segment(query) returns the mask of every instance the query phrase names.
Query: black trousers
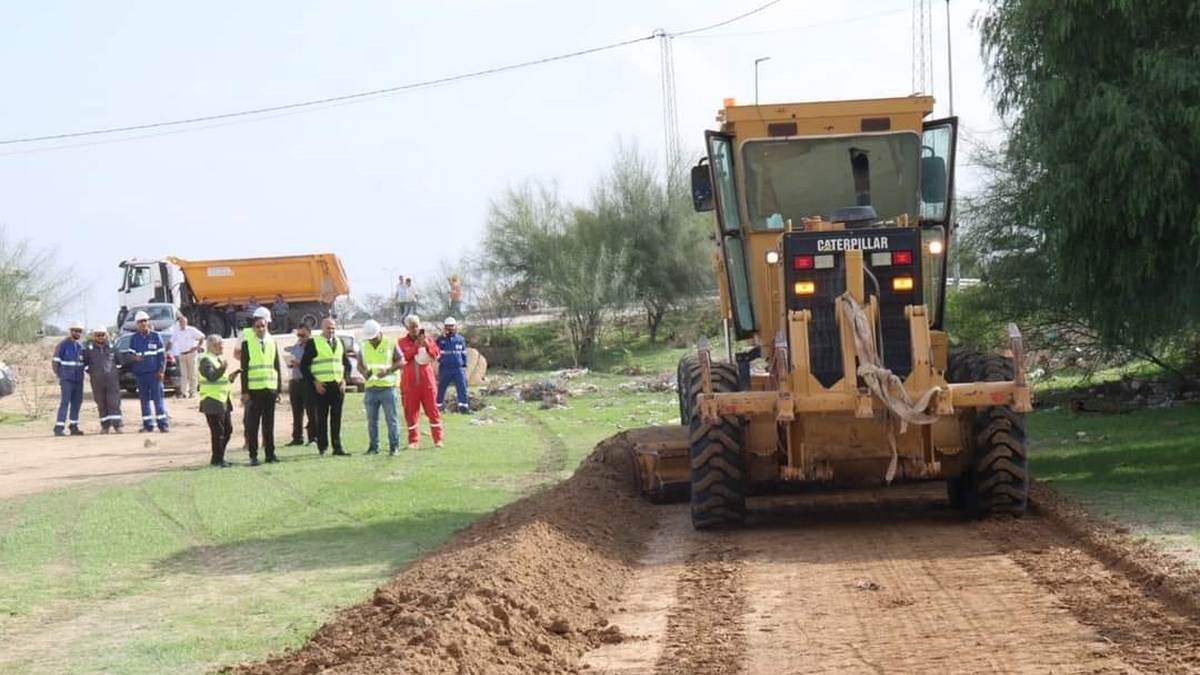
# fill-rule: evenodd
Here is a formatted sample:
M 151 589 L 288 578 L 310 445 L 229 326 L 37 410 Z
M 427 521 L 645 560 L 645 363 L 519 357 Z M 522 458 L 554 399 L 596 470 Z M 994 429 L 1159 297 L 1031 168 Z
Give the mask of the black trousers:
M 224 461 L 225 451 L 232 434 L 232 427 L 231 406 L 227 406 L 224 413 L 206 413 L 206 419 L 210 430 L 211 446 L 211 464 L 219 464 Z
M 299 443 L 316 440 L 316 412 L 311 389 L 312 385 L 303 379 L 294 379 L 289 382 L 289 401 L 292 413 L 292 440 Z
M 246 409 L 245 418 L 245 423 L 247 447 L 251 458 L 257 457 L 259 427 L 261 422 L 263 440 L 263 447 L 267 458 L 275 457 L 274 430 L 274 419 L 277 391 L 262 389 L 249 391 L 249 402 Z
M 316 428 L 318 450 L 324 453 L 331 445 L 336 452 L 342 450 L 340 432 L 344 394 L 336 382 L 325 383 L 325 394 L 316 393 L 314 386 L 314 397 L 317 416 Z

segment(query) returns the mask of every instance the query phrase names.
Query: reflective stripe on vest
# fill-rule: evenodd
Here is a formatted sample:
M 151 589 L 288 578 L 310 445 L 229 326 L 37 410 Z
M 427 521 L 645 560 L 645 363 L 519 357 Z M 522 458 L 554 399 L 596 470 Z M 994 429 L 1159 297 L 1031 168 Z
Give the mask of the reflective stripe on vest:
M 252 336 L 244 345 L 248 355 L 247 387 L 251 390 L 270 390 L 274 391 L 278 389 L 278 381 L 275 369 L 277 354 L 275 343 L 269 339 L 262 341 L 256 336 Z M 265 341 L 265 351 L 263 345 Z
M 227 376 L 223 375 L 215 382 L 211 382 L 201 376 L 198 388 L 199 395 L 201 400 L 209 399 L 221 402 L 231 402 L 231 384 Z M 199 355 L 202 362 L 208 361 L 214 369 L 220 369 L 220 359 L 207 351 Z
M 315 338 L 316 358 L 312 360 L 311 369 L 314 380 L 322 382 L 340 382 L 344 380 L 343 360 L 344 356 L 344 346 L 339 338 L 334 338 L 335 347 L 331 349 L 325 336 L 321 335 Z
M 398 378 L 396 371 L 382 377 L 378 377 L 374 374 L 377 369 L 389 369 L 393 363 L 393 354 L 396 348 L 394 343 L 389 340 L 381 338 L 378 347 L 372 345 L 370 340 L 365 341 L 361 344 L 363 363 L 370 375 L 366 383 L 367 387 L 381 388 L 396 387 Z

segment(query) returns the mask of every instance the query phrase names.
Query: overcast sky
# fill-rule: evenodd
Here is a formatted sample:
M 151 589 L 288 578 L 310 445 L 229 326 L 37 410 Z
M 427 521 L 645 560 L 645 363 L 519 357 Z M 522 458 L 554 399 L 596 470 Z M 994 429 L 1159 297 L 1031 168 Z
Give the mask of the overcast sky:
M 85 295 L 65 313 L 94 323 L 114 321 L 120 259 L 173 255 L 195 259 L 334 251 L 342 257 L 355 295 L 389 292 L 390 281 L 403 272 L 428 285 L 442 260 L 456 260 L 482 237 L 489 201 L 522 179 L 557 180 L 564 196 L 583 202 L 619 141 L 636 142 L 650 157 L 661 158 L 663 145 L 658 42 L 650 40 L 604 53 L 348 105 L 243 123 L 134 139 L 129 135 L 0 147 L 0 222 L 10 235 L 53 250 Z M 9 3 L 0 12 L 5 37 L 0 43 L 0 138 L 6 139 L 200 116 L 369 90 L 468 72 L 648 35 L 657 27 L 676 32 L 721 21 L 761 5 L 766 0 L 609 0 L 603 3 L 479 0 L 302 2 L 294 0 L 105 3 L 81 1 Z M 770 56 L 760 67 L 760 100 L 774 102 L 893 96 L 912 94 L 912 0 L 786 0 L 735 24 L 674 40 L 679 126 L 684 147 L 694 154 L 724 97 L 754 100 L 754 58 Z M 978 36 L 969 26 L 984 0 L 952 0 L 956 113 L 977 138 L 989 138 L 997 125 L 984 84 Z M 933 88 L 940 116 L 947 113 L 945 2 L 933 0 Z

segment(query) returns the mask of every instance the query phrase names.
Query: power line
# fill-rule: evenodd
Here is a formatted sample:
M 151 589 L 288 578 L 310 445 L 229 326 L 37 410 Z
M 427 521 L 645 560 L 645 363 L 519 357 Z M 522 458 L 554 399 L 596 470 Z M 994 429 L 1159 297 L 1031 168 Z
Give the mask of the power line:
M 719 33 L 706 35 L 688 36 L 688 39 L 718 39 L 755 36 L 793 32 L 828 26 L 847 24 L 909 12 L 909 8 L 906 7 L 887 11 L 839 19 L 757 31 L 748 31 L 729 33 Z
M 739 15 L 727 20 L 699 28 L 674 33 L 672 37 L 679 37 L 710 30 L 724 26 L 735 22 L 761 12 L 783 1 L 784 0 L 772 0 L 772 1 Z
M 484 77 L 616 49 L 659 38 L 665 34 L 662 30 L 649 35 L 542 58 L 450 76 L 361 92 L 253 109 L 132 125 L 0 140 L 0 146 L 31 143 L 134 132 L 261 116 L 307 109 L 317 109 L 359 100 L 379 98 L 418 89 Z M 772 0 L 761 6 L 722 22 L 667 35 L 672 36 L 695 34 L 727 25 L 763 11 L 784 0 Z

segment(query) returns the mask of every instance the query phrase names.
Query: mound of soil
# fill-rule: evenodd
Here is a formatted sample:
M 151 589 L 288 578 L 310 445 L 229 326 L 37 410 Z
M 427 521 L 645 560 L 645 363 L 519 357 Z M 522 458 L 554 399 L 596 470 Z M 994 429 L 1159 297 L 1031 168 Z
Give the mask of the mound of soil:
M 626 461 L 614 441 L 601 444 L 572 478 L 547 491 L 502 508 L 462 532 L 436 554 L 418 561 L 377 589 L 371 600 L 341 612 L 298 650 L 260 663 L 238 665 L 226 671 L 240 675 L 267 675 L 301 673 L 448 675 L 573 672 L 580 654 L 603 643 L 627 639 L 605 618 L 616 610 L 621 590 L 652 531 L 654 516 L 651 508 L 627 493 L 627 478 L 619 474 Z

